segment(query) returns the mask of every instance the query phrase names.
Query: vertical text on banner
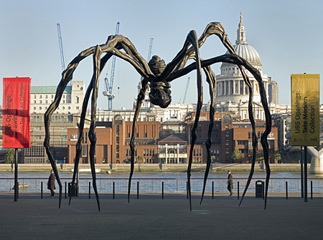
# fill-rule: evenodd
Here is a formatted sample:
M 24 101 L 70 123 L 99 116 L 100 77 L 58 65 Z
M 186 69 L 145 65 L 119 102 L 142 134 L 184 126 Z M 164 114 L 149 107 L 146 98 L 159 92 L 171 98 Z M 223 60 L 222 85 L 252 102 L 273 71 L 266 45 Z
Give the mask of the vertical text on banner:
M 318 146 L 320 143 L 320 111 L 319 88 L 320 74 L 291 74 L 291 101 L 292 105 L 291 138 L 291 146 Z
M 3 78 L 3 117 L 2 121 L 3 131 L 3 148 L 30 148 L 31 144 L 30 139 L 30 85 L 31 79 L 27 77 L 18 77 L 14 78 Z

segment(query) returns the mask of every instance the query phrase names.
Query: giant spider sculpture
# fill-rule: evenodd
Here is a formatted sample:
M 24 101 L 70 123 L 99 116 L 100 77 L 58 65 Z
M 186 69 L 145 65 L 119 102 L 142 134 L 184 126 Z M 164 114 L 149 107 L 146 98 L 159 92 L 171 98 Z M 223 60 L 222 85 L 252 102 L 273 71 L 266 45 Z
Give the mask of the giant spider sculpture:
M 171 102 L 171 97 L 170 82 L 196 69 L 197 77 L 197 86 L 198 96 L 195 120 L 191 132 L 191 145 L 187 171 L 187 175 L 189 202 L 190 209 L 192 209 L 191 196 L 191 187 L 190 183 L 193 149 L 197 138 L 196 133 L 203 101 L 202 90 L 202 68 L 204 72 L 209 86 L 210 102 L 208 137 L 205 143 L 207 154 L 207 161 L 204 179 L 201 200 L 201 204 L 203 199 L 207 180 L 211 163 L 210 149 L 211 145 L 211 136 L 214 120 L 214 111 L 216 88 L 216 81 L 215 76 L 210 66 L 215 63 L 224 62 L 238 65 L 244 80 L 249 89 L 249 101 L 248 108 L 250 121 L 252 125 L 252 141 L 253 151 L 251 169 L 239 206 L 240 206 L 251 181 L 254 171 L 257 141 L 258 141 L 255 129 L 255 123 L 252 110 L 253 92 L 253 87 L 245 71 L 245 68 L 252 74 L 259 84 L 261 99 L 265 114 L 266 122 L 266 127 L 261 137 L 261 143 L 263 148 L 264 158 L 266 168 L 265 207 L 266 209 L 268 186 L 270 175 L 270 170 L 268 158 L 268 148 L 267 137 L 271 130 L 271 117 L 268 105 L 264 86 L 260 72 L 244 59 L 237 55 L 222 26 L 219 22 L 210 22 L 199 39 L 193 30 L 188 34 L 183 47 L 171 62 L 167 64 L 162 59 L 154 55 L 148 64 L 138 52 L 130 40 L 122 35 L 111 35 L 105 44 L 94 46 L 83 51 L 70 62 L 66 69 L 62 74 L 62 78 L 57 88 L 55 99 L 49 107 L 44 116 L 45 132 L 44 146 L 53 169 L 59 186 L 59 208 L 61 204 L 62 186 L 50 146 L 50 118 L 59 105 L 64 90 L 68 83 L 72 80 L 73 74 L 80 62 L 88 56 L 93 55 L 93 73 L 91 81 L 86 91 L 83 103 L 80 121 L 78 128 L 78 139 L 76 147 L 75 163 L 72 184 L 75 184 L 75 179 L 81 153 L 81 145 L 84 127 L 85 116 L 89 100 L 91 95 L 91 122 L 89 131 L 90 149 L 90 162 L 93 181 L 93 186 L 99 211 L 100 207 L 99 196 L 97 190 L 94 156 L 96 144 L 95 125 L 96 127 L 96 112 L 98 92 L 98 79 L 107 61 L 114 55 L 130 63 L 142 77 L 140 91 L 138 95 L 132 128 L 132 134 L 130 142 L 131 156 L 131 165 L 128 187 L 128 202 L 130 199 L 130 194 L 131 182 L 134 170 L 135 134 L 136 122 L 140 109 L 143 100 L 149 84 L 150 88 L 149 98 L 152 103 L 165 109 Z M 201 59 L 199 50 L 210 35 L 218 36 L 229 53 L 220 56 L 204 60 Z M 188 59 L 193 59 L 193 63 L 187 65 Z

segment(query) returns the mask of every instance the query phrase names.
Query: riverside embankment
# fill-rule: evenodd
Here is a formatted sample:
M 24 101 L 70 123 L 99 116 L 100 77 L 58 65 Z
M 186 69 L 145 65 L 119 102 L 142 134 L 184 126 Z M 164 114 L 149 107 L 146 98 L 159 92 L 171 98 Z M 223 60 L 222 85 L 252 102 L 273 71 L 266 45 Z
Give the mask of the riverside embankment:
M 135 164 L 135 171 L 144 172 L 185 172 L 187 169 L 187 164 Z M 217 163 L 211 165 L 211 172 L 223 173 L 230 169 L 232 171 L 238 173 L 242 173 L 249 172 L 252 164 L 225 164 Z M 129 172 L 130 168 L 130 164 L 96 164 L 96 169 L 98 169 L 100 173 L 115 172 Z M 51 168 L 51 164 L 18 164 L 18 168 L 19 172 L 49 172 Z M 270 164 L 271 172 L 300 172 L 300 164 Z M 74 168 L 74 164 L 58 164 L 57 167 L 60 172 L 72 172 Z M 11 164 L 0 164 L 0 172 L 13 172 L 15 167 Z M 207 164 L 192 164 L 192 172 L 204 172 Z M 255 168 L 255 172 L 266 172 L 260 164 L 256 164 Z M 87 170 L 91 168 L 89 164 L 80 164 L 79 169 Z M 307 168 L 310 169 L 310 163 Z

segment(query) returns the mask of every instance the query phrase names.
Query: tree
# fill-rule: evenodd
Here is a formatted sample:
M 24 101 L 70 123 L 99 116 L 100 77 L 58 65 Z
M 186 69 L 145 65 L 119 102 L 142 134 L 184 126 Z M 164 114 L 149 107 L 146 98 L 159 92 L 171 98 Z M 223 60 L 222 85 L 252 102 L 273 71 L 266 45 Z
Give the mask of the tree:
M 15 153 L 15 149 L 11 148 L 9 150 L 8 148 L 5 156 L 5 163 L 13 163 L 14 161 Z
M 281 153 L 278 151 L 276 151 L 274 155 L 275 160 L 279 163 L 281 162 L 282 156 L 281 158 Z
M 234 162 L 241 162 L 242 156 L 239 149 L 237 148 L 235 148 L 233 154 L 232 152 L 231 158 L 232 158 Z

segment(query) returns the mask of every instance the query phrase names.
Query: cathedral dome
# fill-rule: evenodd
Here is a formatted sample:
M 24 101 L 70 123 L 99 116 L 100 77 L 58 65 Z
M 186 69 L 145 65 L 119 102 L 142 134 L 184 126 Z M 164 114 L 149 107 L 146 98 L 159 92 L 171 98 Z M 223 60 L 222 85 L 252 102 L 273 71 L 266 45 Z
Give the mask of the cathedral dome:
M 246 33 L 242 19 L 242 15 L 240 15 L 240 21 L 237 32 L 237 36 L 236 45 L 234 45 L 234 48 L 236 52 L 236 54 L 243 58 L 249 62 L 255 67 L 262 67 L 261 61 L 260 57 L 258 53 L 252 46 L 248 45 L 246 38 Z M 232 64 L 227 63 L 223 63 L 222 66 L 227 66 Z M 225 54 L 229 54 L 228 50 Z
M 234 47 L 236 54 L 243 58 L 249 62 L 255 67 L 262 66 L 260 57 L 257 51 L 251 46 L 247 44 L 237 44 L 239 45 L 234 45 Z M 223 66 L 232 65 L 228 63 L 223 63 L 222 66 Z M 229 54 L 229 52 L 226 52 L 226 54 Z

